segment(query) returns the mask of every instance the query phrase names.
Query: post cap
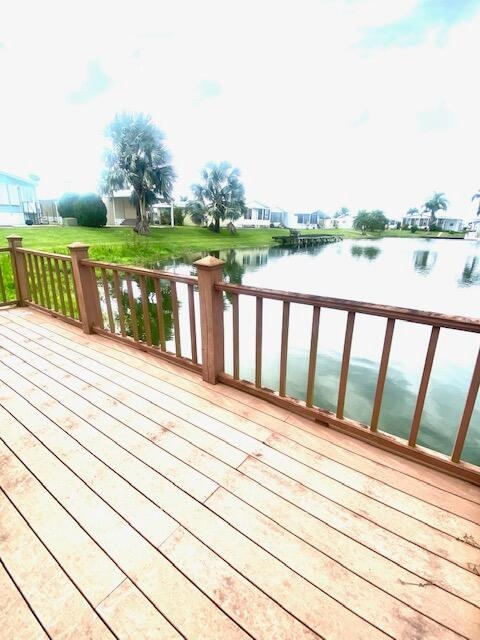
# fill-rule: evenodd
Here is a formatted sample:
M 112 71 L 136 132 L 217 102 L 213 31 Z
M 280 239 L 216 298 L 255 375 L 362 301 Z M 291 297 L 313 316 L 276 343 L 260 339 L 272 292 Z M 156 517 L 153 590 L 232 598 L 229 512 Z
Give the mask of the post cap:
M 7 241 L 8 240 L 22 240 L 22 236 L 14 234 L 6 236 Z
M 68 245 L 68 249 L 71 251 L 77 251 L 82 249 L 86 250 L 91 246 L 81 242 L 75 242 Z
M 193 263 L 197 268 L 209 269 L 222 267 L 226 262 L 213 256 L 210 255 L 198 260 Z

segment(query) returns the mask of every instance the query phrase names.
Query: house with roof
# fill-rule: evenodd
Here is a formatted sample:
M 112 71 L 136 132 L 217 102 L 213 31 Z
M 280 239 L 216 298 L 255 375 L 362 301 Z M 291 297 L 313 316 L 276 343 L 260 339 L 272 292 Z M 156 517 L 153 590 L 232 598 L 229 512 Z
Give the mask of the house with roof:
M 32 177 L 26 178 L 21 177 L 5 172 L 0 172 L 0 225 L 15 226 L 19 226 L 27 224 L 35 224 L 40 222 L 41 214 L 41 210 L 39 202 L 37 198 L 36 187 L 38 180 Z
M 473 240 L 480 241 L 480 204 L 479 205 L 475 217 L 469 220 L 467 226 L 467 232 L 465 235 L 465 239 L 469 240 Z
M 402 226 L 407 228 L 416 227 L 423 230 L 428 230 L 430 223 L 430 215 L 426 212 L 415 212 L 417 213 L 407 214 L 402 218 Z M 463 218 L 455 218 L 440 214 L 437 214 L 435 221 L 436 226 L 443 231 L 462 231 L 465 225 Z
M 271 210 L 269 206 L 263 203 L 256 201 L 251 201 L 246 204 L 246 210 L 244 215 L 235 221 L 235 225 L 241 227 L 269 227 L 271 222 Z
M 316 210 L 312 212 L 294 212 L 291 216 L 289 222 L 290 222 L 289 227 L 300 229 L 319 228 L 333 228 L 333 220 L 328 214 L 320 210 Z

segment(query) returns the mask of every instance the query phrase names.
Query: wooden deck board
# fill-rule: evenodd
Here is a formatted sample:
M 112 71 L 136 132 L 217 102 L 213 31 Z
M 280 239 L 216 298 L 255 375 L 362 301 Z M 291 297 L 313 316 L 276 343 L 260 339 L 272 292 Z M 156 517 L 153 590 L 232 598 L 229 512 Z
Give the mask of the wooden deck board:
M 0 439 L 4 441 L 0 485 L 14 517 L 7 520 L 19 534 L 18 551 L 31 535 L 33 541 L 77 597 L 75 610 L 101 637 L 138 638 L 271 638 L 312 637 L 335 638 L 477 638 L 480 632 L 479 492 L 477 488 L 328 429 L 228 387 L 206 385 L 198 375 L 99 336 L 86 336 L 77 329 L 30 310 L 13 309 L 0 312 Z M 44 632 L 31 611 L 39 610 L 49 636 L 63 623 L 69 634 L 72 620 L 39 594 L 38 575 L 30 580 L 16 558 L 1 584 L 7 593 L 23 602 L 22 614 L 39 636 Z M 96 585 L 82 559 L 97 554 L 103 578 Z M 63 521 L 72 536 L 54 535 Z M 12 625 L 13 607 L 9 607 L 8 621 Z

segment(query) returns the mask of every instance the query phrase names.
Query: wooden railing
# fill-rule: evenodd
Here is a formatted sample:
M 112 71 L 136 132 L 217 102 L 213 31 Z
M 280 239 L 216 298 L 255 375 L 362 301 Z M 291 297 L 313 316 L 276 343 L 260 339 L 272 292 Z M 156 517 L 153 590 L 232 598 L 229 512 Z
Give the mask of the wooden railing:
M 96 314 L 92 329 L 96 332 L 128 342 L 145 350 L 161 353 L 164 357 L 180 361 L 189 368 L 200 370 L 197 342 L 195 303 L 195 291 L 197 287 L 197 278 L 148 269 L 127 266 L 92 260 L 82 260 L 81 267 L 90 269 L 94 280 L 98 285 L 95 295 L 100 313 Z M 186 286 L 188 311 L 188 347 L 184 344 L 183 351 L 180 319 L 179 286 Z M 169 341 L 172 345 L 172 352 L 168 348 Z
M 213 384 L 222 382 L 300 414 L 451 474 L 480 484 L 480 466 L 461 459 L 480 384 L 480 349 L 477 356 L 451 454 L 444 455 L 419 445 L 417 441 L 440 331 L 447 329 L 476 334 L 480 334 L 480 320 L 360 302 L 230 284 L 223 281 L 223 261 L 210 256 L 195 262 L 198 278 L 171 273 L 92 260 L 88 257 L 88 246 L 78 243 L 69 246 L 70 255 L 66 256 L 24 249 L 18 236 L 10 236 L 8 248 L 0 251 L 11 251 L 18 305 L 29 305 L 80 325 L 85 333 L 97 333 L 126 343 L 202 373 L 204 380 Z M 397 320 L 430 327 L 430 336 L 408 438 L 403 439 L 379 430 L 379 420 L 393 339 Z M 386 322 L 370 424 L 364 424 L 345 416 L 345 404 L 356 319 L 360 315 L 383 317 Z M 335 412 L 328 411 L 314 403 L 320 319 L 322 309 L 333 309 L 347 314 Z M 292 305 L 312 308 L 304 399 L 288 397 L 287 390 L 290 316 Z M 267 389 L 262 383 L 263 374 L 262 351 L 264 328 L 264 299 L 282 302 L 281 331 L 279 344 L 280 362 L 276 390 Z M 251 381 L 240 378 L 240 300 L 241 295 L 255 299 L 255 331 L 250 340 L 255 344 L 254 373 Z M 225 371 L 224 296 L 228 296 L 232 310 L 232 375 Z M 182 304 L 179 299 L 179 287 L 183 287 Z M 202 335 L 197 335 L 197 322 Z M 180 318 L 183 303 L 183 323 Z

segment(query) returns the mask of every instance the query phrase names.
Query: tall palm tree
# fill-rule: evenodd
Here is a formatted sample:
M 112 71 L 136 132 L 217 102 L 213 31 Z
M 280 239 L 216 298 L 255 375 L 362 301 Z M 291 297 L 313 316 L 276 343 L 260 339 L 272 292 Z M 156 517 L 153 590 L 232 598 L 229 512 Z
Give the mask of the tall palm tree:
M 240 173 L 238 169 L 232 167 L 228 162 L 222 162 L 218 164 L 210 162 L 201 171 L 201 183 L 192 185 L 193 199 L 187 205 L 187 209 L 195 223 L 199 224 L 211 222 L 215 232 L 220 233 L 220 221 L 227 219 L 234 220 L 240 217 L 245 211 L 244 188 L 240 180 Z
M 413 208 L 409 208 L 406 213 L 406 215 L 411 216 L 419 213 L 418 208 L 414 207 Z
M 428 200 L 424 204 L 424 211 L 430 213 L 430 218 L 429 227 L 436 223 L 436 215 L 437 211 L 442 210 L 447 211 L 448 201 L 446 198 L 444 193 L 439 192 L 435 192 L 433 196 Z
M 111 148 L 105 152 L 105 168 L 101 183 L 101 192 L 111 195 L 115 189 L 131 189 L 132 201 L 136 209 L 137 219 L 135 230 L 139 233 L 146 234 L 149 230 L 147 210 L 149 206 L 158 199 L 169 201 L 175 176 L 170 155 L 164 143 L 165 136 L 148 115 L 131 113 L 117 114 L 105 132 L 111 140 Z
M 480 188 L 472 197 L 472 203 L 475 199 L 479 199 L 478 207 L 477 211 L 477 215 L 480 216 Z

